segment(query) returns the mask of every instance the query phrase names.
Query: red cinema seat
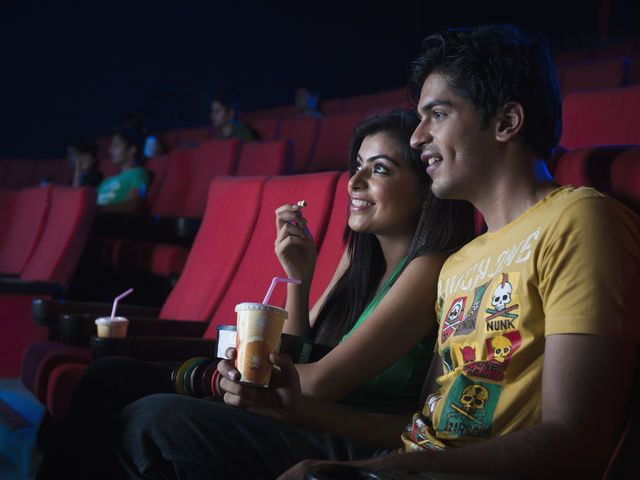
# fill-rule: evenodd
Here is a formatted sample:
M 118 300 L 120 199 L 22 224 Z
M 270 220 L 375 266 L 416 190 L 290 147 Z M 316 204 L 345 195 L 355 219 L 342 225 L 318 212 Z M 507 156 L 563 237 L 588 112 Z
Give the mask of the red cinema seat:
M 388 90 L 374 93 L 348 97 L 344 98 L 342 112 L 373 112 L 386 111 L 397 108 L 412 108 L 407 97 L 407 92 L 406 88 L 397 88 L 399 89 Z
M 219 139 L 217 140 L 209 140 L 202 143 L 195 150 L 187 151 L 191 154 L 185 158 L 183 165 L 187 172 L 187 185 L 186 190 L 179 192 L 178 196 L 173 198 L 174 202 L 179 200 L 180 208 L 179 216 L 202 218 L 205 210 L 207 195 L 211 181 L 218 176 L 234 174 L 240 143 L 239 139 Z M 174 174 L 172 169 L 167 175 Z M 178 166 L 172 164 L 172 167 Z
M 226 176 L 217 178 L 211 183 L 205 215 L 180 278 L 167 299 L 160 313 L 160 318 L 205 321 L 211 317 L 234 274 L 237 266 L 245 253 L 249 239 L 252 234 L 260 206 L 260 200 L 266 177 L 235 177 Z
M 195 148 L 203 142 L 213 138 L 213 127 L 209 125 L 205 126 L 179 129 L 177 132 L 177 146 L 180 148 Z
M 145 168 L 149 171 L 151 178 L 151 182 L 147 194 L 146 200 L 149 212 L 154 210 L 154 204 L 157 199 L 162 187 L 171 159 L 170 153 L 161 155 L 149 158 L 145 163 Z
M 11 231 L 9 227 L 12 223 L 19 191 L 12 189 L 0 189 L 0 223 L 3 227 L 0 230 L 0 251 L 1 253 L 5 240 L 9 235 Z
M 583 146 L 604 145 L 617 145 L 640 144 L 640 130 L 637 126 L 637 117 L 640 110 L 640 85 L 614 89 L 579 92 L 567 95 L 563 101 L 563 132 L 560 144 L 569 149 Z
M 610 193 L 610 169 L 614 159 L 625 147 L 613 146 L 599 146 L 597 147 L 583 147 L 574 149 L 567 152 L 561 157 L 557 165 L 555 173 L 555 180 L 562 185 L 570 184 L 576 186 L 586 186 L 596 188 L 606 193 Z
M 21 356 L 24 348 L 34 341 L 43 340 L 47 337 L 47 329 L 35 325 L 31 318 L 31 303 L 36 298 L 50 298 L 52 294 L 63 295 L 70 282 L 87 239 L 96 208 L 96 191 L 87 187 L 81 188 L 61 187 L 56 187 L 50 192 L 51 200 L 42 234 L 35 249 L 18 280 L 4 280 L 0 285 L 0 323 L 5 333 L 0 339 L 0 376 L 19 376 Z
M 317 140 L 320 117 L 293 117 L 291 118 L 282 118 L 280 128 L 279 139 L 291 141 L 293 146 L 292 155 L 292 174 L 306 173 L 309 160 L 317 144 Z
M 0 274 L 18 275 L 22 273 L 37 246 L 44 228 L 48 211 L 52 187 L 35 187 L 21 190 L 15 199 L 15 206 L 11 218 L 11 223 L 3 225 L 3 233 L 4 239 L 0 253 Z
M 308 227 L 317 245 L 322 243 L 335 193 L 338 172 L 322 172 L 324 173 L 289 176 L 270 177 L 265 184 L 261 203 L 255 228 L 233 279 L 213 315 L 205 333 L 205 338 L 216 338 L 218 325 L 235 324 L 235 305 L 242 302 L 261 302 L 274 276 L 284 277 L 283 270 L 274 252 L 274 242 L 276 231 L 274 210 L 285 203 L 292 203 L 303 199 L 309 202 L 303 213 L 308 222 Z M 269 304 L 284 306 L 286 295 L 286 285 L 281 285 L 273 291 Z
M 354 129 L 363 119 L 363 115 L 360 111 L 356 113 L 345 113 L 320 117 L 320 124 L 316 148 L 314 150 L 307 168 L 307 172 L 316 172 L 332 170 L 338 170 L 343 171 L 347 169 L 348 165 L 348 160 L 349 148 Z
M 0 186 L 4 188 L 17 188 L 15 189 L 25 188 L 31 186 L 31 180 L 34 169 L 35 160 L 29 159 L 11 159 L 9 160 L 5 160 L 6 164 L 5 166 L 4 177 Z
M 319 248 L 317 258 L 313 279 L 310 291 L 309 304 L 310 308 L 319 300 L 332 278 L 347 245 L 343 241 L 343 237 L 348 217 L 349 196 L 347 187 L 350 176 L 348 172 L 343 172 L 340 176 L 337 183 L 332 207 L 325 235 Z
M 211 184 L 205 215 L 181 275 L 159 313 L 158 318 L 185 321 L 205 322 L 209 320 L 233 276 L 253 230 L 259 207 L 263 185 L 266 179 L 262 177 L 227 177 L 217 177 Z M 89 349 L 48 341 L 32 343 L 24 352 L 21 373 L 23 384 L 31 390 L 42 403 L 47 402 L 49 376 L 54 368 L 65 363 L 89 363 L 91 356 Z
M 274 117 L 268 117 L 257 119 L 253 121 L 248 125 L 257 135 L 258 139 L 268 141 L 277 139 L 279 134 L 279 130 L 281 119 L 278 115 Z
M 259 140 L 257 141 L 247 141 L 242 144 L 239 155 L 236 175 L 241 176 L 290 174 L 291 143 L 283 140 L 265 141 Z
M 62 158 L 58 159 L 37 160 L 34 164 L 34 169 L 30 183 L 34 186 L 40 185 L 41 182 L 47 180 L 56 185 L 70 185 L 73 179 L 73 170 L 69 162 L 66 158 Z
M 567 65 L 557 68 L 561 94 L 565 95 L 570 93 L 579 91 L 607 89 L 621 87 L 628 85 L 630 69 L 630 61 L 625 58 L 608 58 Z
M 613 164 L 610 171 L 610 193 L 635 211 L 640 215 L 640 146 L 629 146 L 621 151 L 619 155 L 615 157 Z
M 333 98 L 335 99 L 323 100 L 319 103 L 319 110 L 324 114 L 330 114 L 341 113 L 344 99 L 342 98 Z
M 51 193 L 51 204 L 41 236 L 37 246 L 20 276 L 21 280 L 32 281 L 46 281 L 65 286 L 69 284 L 89 234 L 96 210 L 97 195 L 95 190 L 89 187 L 75 188 L 63 186 L 56 186 Z

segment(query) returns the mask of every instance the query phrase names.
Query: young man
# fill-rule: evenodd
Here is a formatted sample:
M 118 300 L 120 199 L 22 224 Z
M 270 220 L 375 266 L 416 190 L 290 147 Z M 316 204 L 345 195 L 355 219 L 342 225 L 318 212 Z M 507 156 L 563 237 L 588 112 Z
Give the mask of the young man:
M 115 128 L 110 151 L 113 162 L 121 167 L 121 173 L 103 180 L 97 187 L 98 197 L 97 202 L 100 213 L 115 213 L 134 214 L 142 212 L 144 208 L 144 201 L 150 181 L 149 172 L 141 164 L 143 156 L 144 137 L 137 131 L 127 126 Z
M 301 394 L 295 368 L 286 356 L 271 355 L 276 368 L 269 390 L 242 385 L 232 362 L 220 362 L 220 385 L 226 403 L 252 413 L 221 406 L 196 408 L 196 400 L 173 396 L 149 396 L 123 409 L 120 457 L 132 478 L 151 478 L 160 473 L 183 478 L 271 478 L 302 458 L 325 459 L 303 461 L 281 475 L 281 479 L 303 479 L 306 469 L 324 472 L 346 464 L 376 470 L 459 473 L 505 477 L 597 478 L 602 474 L 620 431 L 636 358 L 640 326 L 633 308 L 640 272 L 640 227 L 638 217 L 617 202 L 592 190 L 557 186 L 543 166 L 561 136 L 561 105 L 557 82 L 545 42 L 507 26 L 454 30 L 426 38 L 423 56 L 415 63 L 411 86 L 419 93 L 418 110 L 421 120 L 411 142 L 420 151 L 438 197 L 469 200 L 484 215 L 489 231 L 450 257 L 441 271 L 437 304 L 440 326 L 435 358 L 425 384 L 425 399 L 420 411 L 412 415 L 379 415 L 357 412 Z M 337 461 L 368 457 L 372 458 L 345 464 Z

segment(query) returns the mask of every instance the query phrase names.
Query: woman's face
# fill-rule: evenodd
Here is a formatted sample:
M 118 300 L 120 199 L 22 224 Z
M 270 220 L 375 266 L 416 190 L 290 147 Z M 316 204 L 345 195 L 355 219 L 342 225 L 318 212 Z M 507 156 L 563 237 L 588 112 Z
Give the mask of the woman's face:
M 422 206 L 427 197 L 428 187 L 420 180 L 403 155 L 402 151 L 386 132 L 380 132 L 364 138 L 357 156 L 358 169 L 349 182 L 348 187 L 350 198 L 348 226 L 354 231 L 370 233 L 382 236 L 400 237 L 412 239 L 416 229 Z

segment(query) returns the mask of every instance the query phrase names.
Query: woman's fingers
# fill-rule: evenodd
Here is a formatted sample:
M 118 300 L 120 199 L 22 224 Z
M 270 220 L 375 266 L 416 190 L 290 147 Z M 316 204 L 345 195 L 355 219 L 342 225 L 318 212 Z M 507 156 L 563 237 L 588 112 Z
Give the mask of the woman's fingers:
M 307 221 L 302 215 L 301 211 L 301 207 L 295 204 L 286 204 L 276 209 L 276 218 L 277 228 L 279 229 L 283 224 L 292 222 L 292 223 L 300 225 L 306 225 Z

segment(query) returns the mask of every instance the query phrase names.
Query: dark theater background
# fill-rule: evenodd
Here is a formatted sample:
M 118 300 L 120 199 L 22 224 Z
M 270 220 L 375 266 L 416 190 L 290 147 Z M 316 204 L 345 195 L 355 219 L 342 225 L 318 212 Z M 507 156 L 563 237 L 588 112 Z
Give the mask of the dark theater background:
M 294 89 L 301 84 L 313 84 L 324 99 L 379 91 L 404 86 L 408 64 L 417 53 L 421 38 L 434 30 L 477 23 L 514 22 L 545 33 L 556 50 L 614 41 L 638 29 L 638 2 L 615 0 L 555 1 L 480 1 L 476 0 L 367 2 L 282 2 L 242 1 L 231 7 L 225 2 L 126 2 L 118 0 L 111 2 L 5 2 L 2 8 L 0 39 L 1 78 L 0 89 L 2 101 L 0 157 L 63 157 L 65 142 L 78 135 L 95 136 L 106 134 L 128 113 L 137 110 L 146 111 L 148 127 L 158 130 L 203 124 L 209 120 L 207 99 L 214 95 L 232 96 L 245 111 L 292 103 Z

